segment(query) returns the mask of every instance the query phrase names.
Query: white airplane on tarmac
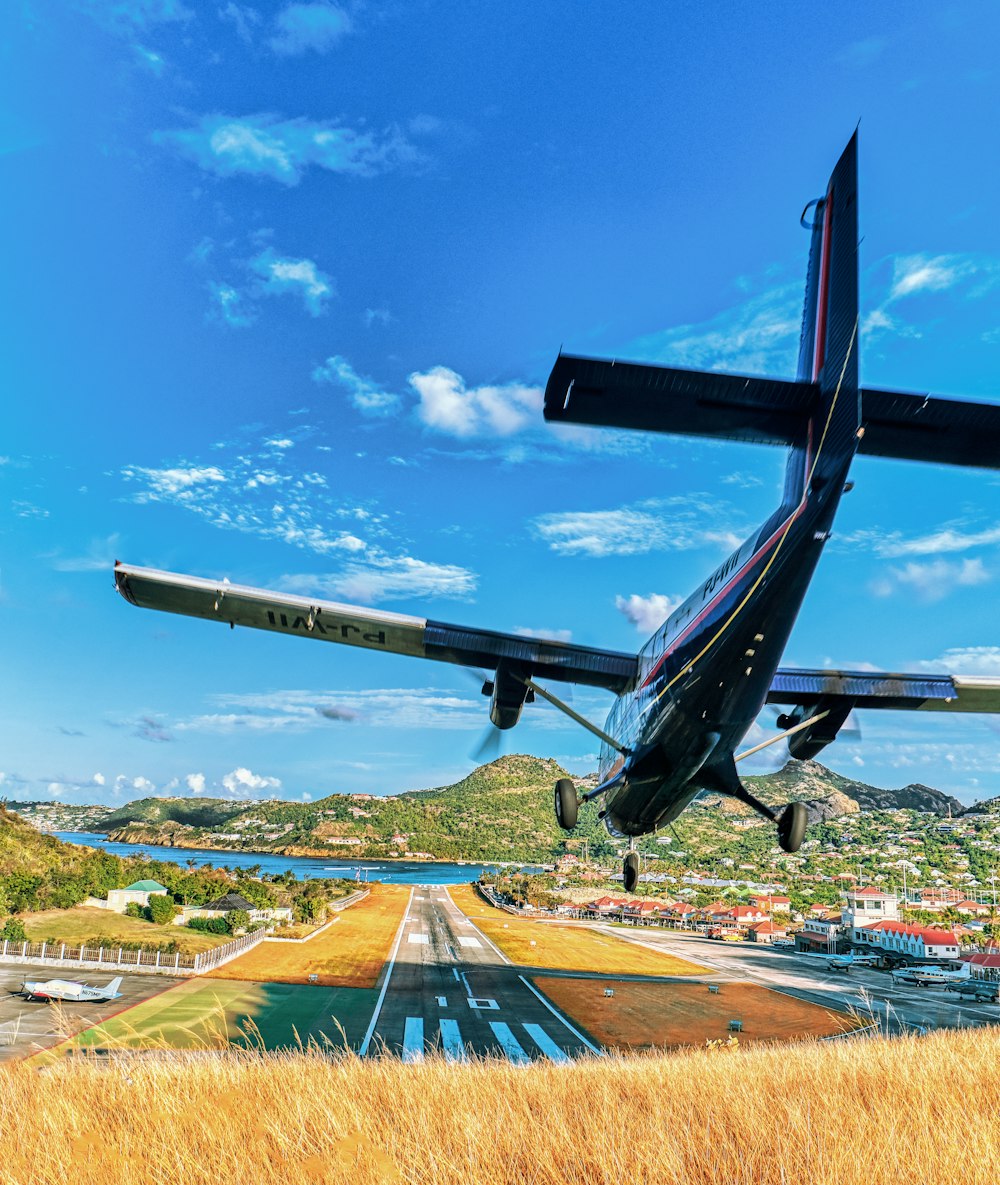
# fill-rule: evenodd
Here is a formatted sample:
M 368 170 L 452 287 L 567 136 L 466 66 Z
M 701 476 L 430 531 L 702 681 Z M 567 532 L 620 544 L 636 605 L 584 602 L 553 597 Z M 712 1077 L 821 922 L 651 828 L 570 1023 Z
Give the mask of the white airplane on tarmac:
M 969 965 L 964 965 L 960 968 L 954 970 L 938 966 L 924 966 L 919 965 L 896 969 L 891 973 L 895 982 L 909 982 L 919 986 L 946 985 L 965 981 L 969 979 L 971 973 Z
M 848 973 L 852 966 L 877 965 L 881 959 L 881 955 L 873 954 L 862 954 L 826 955 L 806 951 L 807 957 L 824 959 L 831 970 L 841 970 Z
M 55 979 L 44 981 L 24 981 L 20 992 L 27 999 L 74 1002 L 104 1002 L 119 998 L 122 994 L 119 990 L 123 977 L 115 977 L 103 988 L 74 981 Z

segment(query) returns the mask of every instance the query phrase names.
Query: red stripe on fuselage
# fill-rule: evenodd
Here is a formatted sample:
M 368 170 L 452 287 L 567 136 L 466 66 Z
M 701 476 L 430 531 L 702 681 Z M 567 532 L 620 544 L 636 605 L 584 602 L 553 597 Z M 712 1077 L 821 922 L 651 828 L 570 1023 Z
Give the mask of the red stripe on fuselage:
M 825 360 L 825 345 L 827 322 L 829 265 L 829 253 L 832 216 L 832 188 L 827 195 L 824 213 L 824 219 L 818 299 L 818 307 L 814 339 L 814 352 L 812 374 L 812 381 L 815 383 Z
M 663 663 L 690 634 L 713 608 L 769 549 L 802 513 L 808 500 L 808 490 L 809 470 L 812 447 L 813 422 L 811 418 L 808 423 L 808 430 L 803 479 L 803 488 L 800 502 L 791 515 L 779 525 L 768 539 L 746 562 L 677 637 L 670 642 L 640 686 L 647 687 L 657 675 Z

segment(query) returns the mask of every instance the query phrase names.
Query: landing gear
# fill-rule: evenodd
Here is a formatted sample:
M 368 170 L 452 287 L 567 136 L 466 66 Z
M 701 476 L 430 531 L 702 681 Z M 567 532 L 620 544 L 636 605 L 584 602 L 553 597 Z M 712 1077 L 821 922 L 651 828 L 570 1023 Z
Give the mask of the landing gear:
M 777 820 L 777 825 L 779 845 L 786 853 L 793 853 L 797 852 L 803 840 L 808 820 L 808 813 L 806 807 L 800 802 L 793 802 L 786 807 Z
M 807 807 L 798 802 L 789 804 L 779 815 L 753 795 L 740 781 L 733 758 L 729 756 L 728 761 L 722 760 L 702 769 L 700 777 L 705 787 L 716 790 L 748 805 L 763 817 L 776 824 L 779 844 L 784 851 L 791 854 L 798 851 L 803 841 L 808 821 Z
M 623 866 L 623 871 L 624 889 L 626 893 L 633 893 L 638 885 L 640 862 L 638 852 L 631 850 L 625 855 Z
M 571 830 L 576 826 L 578 815 L 578 801 L 576 787 L 570 779 L 561 779 L 556 782 L 554 797 L 554 805 L 557 822 L 562 829 Z

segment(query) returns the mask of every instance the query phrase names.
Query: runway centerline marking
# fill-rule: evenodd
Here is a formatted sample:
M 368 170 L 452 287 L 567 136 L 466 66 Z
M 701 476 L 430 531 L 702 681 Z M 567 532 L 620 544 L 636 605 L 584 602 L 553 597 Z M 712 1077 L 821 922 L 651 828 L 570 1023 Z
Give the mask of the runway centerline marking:
M 495 1037 L 512 1063 L 516 1065 L 530 1065 L 530 1059 L 516 1038 L 508 1025 L 502 1022 L 490 1022 L 490 1027 Z
M 436 997 L 438 1006 L 442 1008 L 447 1008 L 447 1000 L 445 996 L 440 996 L 440 995 Z
M 571 1061 L 570 1057 L 565 1052 L 545 1031 L 540 1025 L 529 1023 L 524 1023 L 525 1030 L 546 1057 L 558 1064 L 565 1064 Z

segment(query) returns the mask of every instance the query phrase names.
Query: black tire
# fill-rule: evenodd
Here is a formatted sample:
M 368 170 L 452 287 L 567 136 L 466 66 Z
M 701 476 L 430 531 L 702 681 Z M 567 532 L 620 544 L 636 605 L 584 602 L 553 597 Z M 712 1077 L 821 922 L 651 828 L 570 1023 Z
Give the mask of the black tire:
M 634 851 L 630 851 L 625 855 L 623 866 L 623 875 L 624 889 L 626 893 L 633 893 L 638 885 L 640 863 L 638 853 Z
M 778 821 L 778 834 L 779 844 L 786 853 L 794 853 L 798 851 L 803 841 L 808 821 L 808 813 L 806 808 L 802 803 L 796 802 L 788 805 L 782 813 Z
M 578 817 L 578 803 L 576 787 L 570 779 L 561 779 L 556 782 L 554 797 L 554 803 L 556 818 L 560 827 L 565 830 L 571 830 L 576 826 Z

